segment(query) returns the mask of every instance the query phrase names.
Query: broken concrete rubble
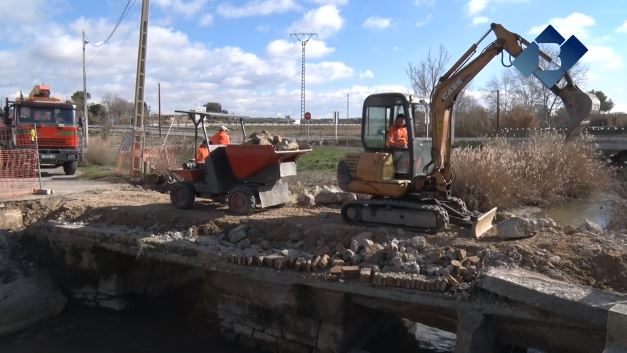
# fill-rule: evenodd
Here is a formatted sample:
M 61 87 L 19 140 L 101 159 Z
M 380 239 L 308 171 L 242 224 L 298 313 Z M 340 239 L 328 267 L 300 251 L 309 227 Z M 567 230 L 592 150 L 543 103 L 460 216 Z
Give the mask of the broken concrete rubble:
M 510 239 L 518 239 L 530 237 L 543 228 L 548 227 L 555 226 L 555 222 L 549 218 L 543 218 L 535 219 L 537 218 L 520 217 L 514 216 L 496 225 L 497 231 L 497 236 L 501 239 L 505 240 Z

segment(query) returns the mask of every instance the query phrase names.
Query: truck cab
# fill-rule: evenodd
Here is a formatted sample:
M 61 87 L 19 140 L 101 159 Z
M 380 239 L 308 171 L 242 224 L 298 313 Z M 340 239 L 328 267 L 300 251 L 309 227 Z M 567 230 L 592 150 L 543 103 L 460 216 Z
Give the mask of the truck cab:
M 6 100 L 4 115 L 4 123 L 11 128 L 13 136 L 13 143 L 24 145 L 25 140 L 36 136 L 40 163 L 41 167 L 57 167 L 62 166 L 66 175 L 75 175 L 78 161 L 83 157 L 80 147 L 80 123 L 76 116 L 76 106 L 71 103 L 49 96 L 49 89 L 44 85 L 36 85 L 28 98 L 19 97 L 12 101 Z

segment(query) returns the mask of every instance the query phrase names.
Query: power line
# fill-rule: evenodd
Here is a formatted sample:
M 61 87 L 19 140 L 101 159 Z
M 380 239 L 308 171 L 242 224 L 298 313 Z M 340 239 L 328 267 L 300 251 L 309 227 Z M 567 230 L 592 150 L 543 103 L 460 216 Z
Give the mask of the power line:
M 130 8 L 131 0 L 127 0 L 125 7 L 116 24 L 109 35 L 107 37 L 102 43 L 98 44 L 94 44 L 88 41 L 87 40 L 87 44 L 89 44 L 94 47 L 100 47 L 107 43 L 113 35 L 119 26 L 121 22 L 125 16 L 128 12 L 129 8 Z M 136 0 L 132 0 L 133 2 Z
M 93 44 L 85 38 L 83 44 L 84 45 L 88 44 L 94 47 L 99 48 L 95 55 L 92 58 L 87 65 L 88 67 L 92 64 L 99 55 L 101 51 L 103 46 L 108 42 L 115 32 L 121 23 L 123 19 L 129 12 L 130 8 L 134 7 L 136 0 L 128 0 L 123 11 L 116 24 L 111 32 L 103 42 L 99 44 Z

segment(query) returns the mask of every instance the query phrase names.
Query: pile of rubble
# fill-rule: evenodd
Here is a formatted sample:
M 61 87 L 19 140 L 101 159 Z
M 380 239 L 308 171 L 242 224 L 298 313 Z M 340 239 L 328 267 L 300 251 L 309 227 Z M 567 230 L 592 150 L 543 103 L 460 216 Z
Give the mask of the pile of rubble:
M 435 247 L 428 245 L 426 238 L 418 235 L 405 239 L 393 237 L 380 243 L 375 242 L 373 233 L 364 232 L 352 237 L 348 248 L 340 241 L 334 247 L 321 241 L 313 251 L 303 250 L 302 241 L 293 238 L 289 244 L 275 244 L 279 246 L 292 244 L 291 248 L 283 249 L 273 248 L 267 240 L 263 240 L 257 245 L 247 235 L 256 231 L 243 224 L 238 226 L 222 237 L 224 243 L 231 243 L 233 250 L 228 257 L 228 262 L 242 266 L 268 267 L 278 271 L 290 270 L 305 273 L 314 278 L 341 281 L 357 281 L 369 283 L 378 286 L 443 292 L 448 290 L 453 292 L 470 288 L 482 268 L 482 258 L 487 254 L 483 251 L 476 254 L 469 254 L 466 249 L 449 247 Z
M 243 144 L 269 145 L 273 145 L 276 150 L 296 150 L 300 148 L 299 143 L 295 141 L 291 141 L 282 137 L 278 135 L 273 135 L 266 130 L 262 130 L 261 132 L 255 132 L 249 135 Z

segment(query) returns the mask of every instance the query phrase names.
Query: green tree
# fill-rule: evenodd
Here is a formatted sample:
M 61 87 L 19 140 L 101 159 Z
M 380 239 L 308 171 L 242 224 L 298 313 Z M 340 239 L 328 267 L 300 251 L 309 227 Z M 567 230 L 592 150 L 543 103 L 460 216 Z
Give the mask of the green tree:
M 91 123 L 102 124 L 106 118 L 106 114 L 107 112 L 105 106 L 101 104 L 97 103 L 91 103 L 93 104 L 89 104 L 88 109 L 89 119 Z
M 600 111 L 603 112 L 608 112 L 613 109 L 614 105 L 614 102 L 606 96 L 603 92 L 599 90 L 599 91 L 592 90 L 587 93 L 595 94 L 594 95 L 599 99 L 600 103 Z
M 206 110 L 206 112 L 212 112 L 221 113 L 222 111 L 222 107 L 220 103 L 214 102 L 207 102 L 204 106 Z
M 82 113 L 84 109 L 85 100 L 83 95 L 83 91 L 77 91 L 72 94 L 71 98 L 72 102 L 77 106 L 78 113 L 82 115 Z M 89 92 L 86 93 L 87 100 L 91 99 L 91 96 Z

